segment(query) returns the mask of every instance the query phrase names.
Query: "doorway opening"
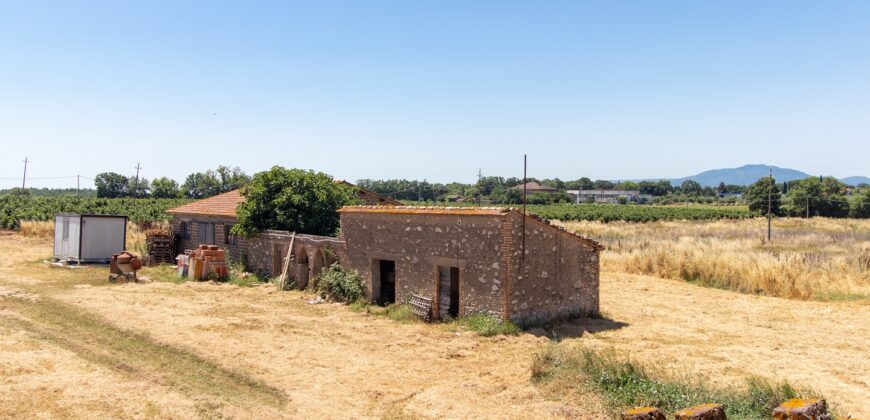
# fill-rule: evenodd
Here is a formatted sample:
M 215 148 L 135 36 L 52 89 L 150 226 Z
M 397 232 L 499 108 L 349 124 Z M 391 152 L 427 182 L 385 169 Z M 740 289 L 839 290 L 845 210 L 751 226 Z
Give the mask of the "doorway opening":
M 376 280 L 378 285 L 377 304 L 382 305 L 388 305 L 394 303 L 396 298 L 396 283 L 395 262 L 390 260 L 376 260 L 375 265 L 377 269 Z
M 458 317 L 459 313 L 459 267 L 452 267 L 438 266 L 439 276 L 439 297 L 438 301 L 439 307 L 439 315 L 442 320 L 448 320 Z

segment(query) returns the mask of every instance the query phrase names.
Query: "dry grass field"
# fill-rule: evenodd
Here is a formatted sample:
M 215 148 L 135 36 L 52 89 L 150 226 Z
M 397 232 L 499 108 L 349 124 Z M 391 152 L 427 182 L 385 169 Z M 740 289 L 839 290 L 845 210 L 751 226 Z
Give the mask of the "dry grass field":
M 766 219 L 752 219 L 693 222 L 679 221 L 644 223 L 623 223 L 575 222 L 559 223 L 569 229 L 591 237 L 603 243 L 609 250 L 603 254 L 602 269 L 685 280 L 709 286 L 749 293 L 799 299 L 834 300 L 869 300 L 870 296 L 870 220 L 812 218 L 808 219 L 780 219 L 773 221 L 772 243 L 766 243 Z
M 511 418 L 602 418 L 609 415 L 599 395 L 583 389 L 533 384 L 530 370 L 534 354 L 552 345 L 614 350 L 645 364 L 713 383 L 738 384 L 753 374 L 816 389 L 842 410 L 860 418 L 870 416 L 865 402 L 870 390 L 870 306 L 862 300 L 798 301 L 698 286 L 685 281 L 619 272 L 621 256 L 605 254 L 601 286 L 602 319 L 579 320 L 550 329 L 534 329 L 518 336 L 485 338 L 467 331 L 417 323 L 404 324 L 334 304 L 308 305 L 303 292 L 279 292 L 270 285 L 250 287 L 211 283 L 171 283 L 107 284 L 105 267 L 54 268 L 40 262 L 51 255 L 51 239 L 0 233 L 0 418 L 118 418 L 312 418 L 419 418 L 442 417 Z M 601 233 L 611 226 L 588 231 L 615 248 Z M 823 247 L 835 254 L 836 243 Z M 676 225 L 674 229 L 702 229 Z M 656 234 L 669 235 L 659 227 Z M 709 227 L 718 232 L 727 227 Z

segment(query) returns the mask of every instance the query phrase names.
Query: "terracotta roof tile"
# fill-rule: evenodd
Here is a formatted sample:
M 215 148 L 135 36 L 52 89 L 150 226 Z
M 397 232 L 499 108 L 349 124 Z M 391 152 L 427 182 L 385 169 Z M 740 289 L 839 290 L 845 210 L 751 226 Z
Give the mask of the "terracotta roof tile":
M 199 200 L 171 209 L 166 211 L 171 214 L 191 214 L 196 215 L 219 216 L 236 217 L 236 207 L 245 200 L 238 189 L 211 197 Z

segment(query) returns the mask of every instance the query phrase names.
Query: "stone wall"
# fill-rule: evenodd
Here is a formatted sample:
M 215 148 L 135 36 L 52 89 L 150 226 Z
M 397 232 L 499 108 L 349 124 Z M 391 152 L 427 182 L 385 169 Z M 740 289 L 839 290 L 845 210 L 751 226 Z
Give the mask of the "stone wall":
M 341 213 L 341 231 L 347 247 L 348 265 L 359 272 L 364 280 L 369 297 L 374 298 L 379 294 L 380 280 L 375 262 L 379 260 L 394 261 L 396 274 L 396 301 L 401 302 L 414 293 L 435 298 L 439 267 L 459 267 L 459 315 L 482 312 L 497 315 L 502 313 L 501 293 L 503 280 L 500 274 L 503 264 L 501 257 L 501 218 L 497 215 L 468 215 L 357 213 Z
M 343 212 L 341 222 L 342 235 L 346 242 L 348 258 L 347 265 L 358 271 L 363 278 L 370 297 L 378 297 L 380 280 L 377 260 L 395 261 L 396 279 L 396 301 L 401 302 L 412 294 L 435 298 L 438 303 L 438 266 L 459 267 L 459 316 L 476 313 L 492 314 L 525 325 L 537 324 L 561 318 L 597 314 L 599 309 L 599 246 L 592 241 L 581 238 L 533 217 L 526 218 L 525 257 L 521 259 L 523 216 L 517 212 L 478 214 L 404 213 L 399 209 L 393 213 L 387 210 L 376 212 Z
M 228 229 L 238 221 L 234 218 L 198 215 L 187 215 L 175 214 L 171 224 L 173 233 L 178 239 L 176 252 L 181 253 L 188 249 L 195 249 L 199 244 L 197 240 L 200 222 L 214 224 L 215 239 L 214 244 L 226 250 L 231 261 L 242 261 L 248 271 L 267 277 L 279 275 L 290 244 L 291 233 L 286 231 L 266 231 L 247 239 L 230 234 Z M 347 261 L 344 242 L 337 238 L 308 235 L 297 235 L 294 243 L 296 263 L 288 270 L 293 280 L 299 282 L 298 286 L 304 288 L 322 269 L 336 260 Z
M 261 233 L 247 240 L 247 266 L 250 271 L 268 277 L 279 276 L 292 239 L 294 250 L 295 262 L 288 268 L 289 280 L 301 289 L 306 288 L 324 268 L 337 261 L 345 266 L 348 259 L 344 241 L 338 238 L 299 234 L 293 240 L 291 232 L 269 230 Z
M 508 308 L 508 318 L 521 325 L 536 324 L 556 319 L 592 315 L 599 313 L 599 253 L 597 245 L 533 217 L 526 217 L 525 258 L 519 258 L 522 248 L 522 214 L 510 212 L 512 238 L 516 257 L 513 261 L 513 267 L 518 274 L 511 286 L 511 296 Z

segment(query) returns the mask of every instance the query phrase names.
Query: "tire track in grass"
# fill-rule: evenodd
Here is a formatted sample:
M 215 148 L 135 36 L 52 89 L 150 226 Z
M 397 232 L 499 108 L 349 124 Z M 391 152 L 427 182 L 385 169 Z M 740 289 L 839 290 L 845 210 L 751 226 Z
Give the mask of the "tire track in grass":
M 277 415 L 290 399 L 283 391 L 238 372 L 221 367 L 187 350 L 158 342 L 146 334 L 122 329 L 112 325 L 93 314 L 41 295 L 38 300 L 25 300 L 15 297 L 0 297 L 0 316 L 42 339 L 54 343 L 75 353 L 81 358 L 133 377 L 168 387 L 191 397 L 209 397 L 234 405 L 249 406 L 256 405 L 258 410 L 267 409 Z

